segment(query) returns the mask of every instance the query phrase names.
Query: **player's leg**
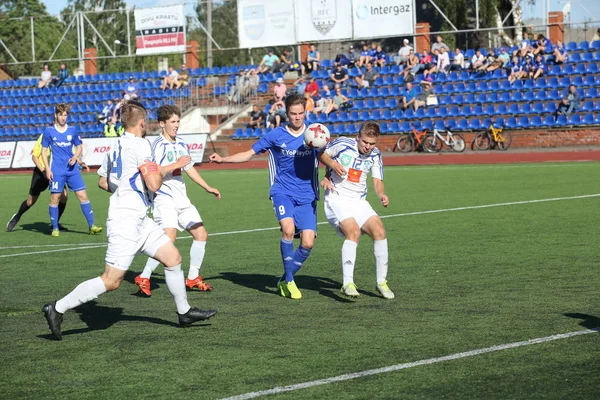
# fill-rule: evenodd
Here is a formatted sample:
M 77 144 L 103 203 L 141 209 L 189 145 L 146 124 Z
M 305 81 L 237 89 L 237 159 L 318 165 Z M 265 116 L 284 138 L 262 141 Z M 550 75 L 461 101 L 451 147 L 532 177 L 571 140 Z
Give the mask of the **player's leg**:
M 342 246 L 341 253 L 343 279 L 342 292 L 348 296 L 355 297 L 359 295 L 358 290 L 354 282 L 354 272 L 356 260 L 357 247 L 360 239 L 360 229 L 356 221 L 353 217 L 347 217 L 339 223 L 338 227 L 345 239 Z
M 85 184 L 80 172 L 77 170 L 67 175 L 66 182 L 68 186 L 76 195 L 80 203 L 82 212 L 88 224 L 90 236 L 96 234 L 102 231 L 102 228 L 95 225 L 95 222 L 93 210 L 85 189 Z
M 364 223 L 361 227 L 361 230 L 373 239 L 374 247 L 374 252 L 376 263 L 376 277 L 377 283 L 376 287 L 383 297 L 387 299 L 394 299 L 394 293 L 389 288 L 387 284 L 388 262 L 388 243 L 385 229 L 381 220 L 377 215 L 371 215 Z
M 13 215 L 6 226 L 7 232 L 12 232 L 16 226 L 23 214 L 29 210 L 36 202 L 40 194 L 48 188 L 48 181 L 43 172 L 41 172 L 37 167 L 33 170 L 30 186 L 29 194 L 26 200 L 23 201 L 20 206 L 18 211 Z
M 197 222 L 195 223 L 184 223 L 183 226 L 190 226 L 187 230 L 193 237 L 193 241 L 190 250 L 190 267 L 188 272 L 188 276 L 186 280 L 186 286 L 191 289 L 195 287 L 202 291 L 209 291 L 213 290 L 212 286 L 204 282 L 202 277 L 199 273 L 204 259 L 208 234 L 203 222 Z M 191 219 L 186 216 L 187 212 L 180 214 L 180 223 L 182 220 L 187 221 Z M 194 214 L 192 211 L 188 214 Z M 195 207 L 191 207 L 195 210 Z M 198 214 L 196 210 L 195 214 Z

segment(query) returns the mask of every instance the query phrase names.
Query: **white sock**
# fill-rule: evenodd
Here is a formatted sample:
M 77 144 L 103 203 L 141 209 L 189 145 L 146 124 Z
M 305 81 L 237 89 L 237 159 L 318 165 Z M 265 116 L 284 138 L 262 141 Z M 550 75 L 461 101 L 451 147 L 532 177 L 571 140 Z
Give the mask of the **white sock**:
M 56 302 L 55 308 L 57 312 L 62 313 L 95 299 L 101 294 L 106 293 L 106 288 L 103 281 L 100 277 L 97 277 L 83 282 L 77 286 L 74 290 L 64 297 Z
M 385 281 L 387 276 L 388 268 L 388 248 L 387 239 L 382 240 L 374 240 L 374 253 L 376 261 L 376 271 L 377 283 L 381 283 Z
M 187 300 L 187 296 L 183 272 L 181 268 L 181 263 L 176 266 L 171 268 L 165 268 L 164 272 L 166 284 L 168 289 L 172 295 L 176 304 L 178 314 L 186 314 L 191 308 Z
M 149 257 L 145 266 L 140 276 L 145 279 L 149 279 L 154 271 L 160 264 L 160 262 L 150 257 Z
M 206 241 L 198 241 L 194 240 L 190 249 L 190 267 L 188 273 L 188 279 L 192 280 L 198 277 L 199 275 L 200 268 L 202 264 L 205 253 Z
M 356 255 L 357 243 L 353 241 L 349 240 L 344 240 L 342 248 L 342 261 L 343 283 L 344 286 L 349 283 L 353 283 L 353 279 L 354 267 L 356 259 Z

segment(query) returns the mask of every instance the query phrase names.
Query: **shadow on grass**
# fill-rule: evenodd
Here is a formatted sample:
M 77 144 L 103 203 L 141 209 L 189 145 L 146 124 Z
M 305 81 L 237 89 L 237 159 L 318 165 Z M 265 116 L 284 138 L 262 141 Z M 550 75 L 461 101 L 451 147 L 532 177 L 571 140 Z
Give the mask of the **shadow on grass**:
M 178 323 L 153 317 L 127 315 L 123 315 L 123 308 L 117 307 L 113 307 L 99 306 L 95 300 L 78 307 L 73 310 L 88 327 L 84 328 L 66 330 L 62 332 L 63 336 L 78 334 L 107 329 L 118 322 L 125 321 L 129 321 L 144 322 L 174 327 L 180 327 Z M 51 334 L 38 335 L 38 337 L 51 340 L 54 340 Z M 197 327 L 210 325 L 210 324 L 194 324 L 190 327 Z
M 234 284 L 256 290 L 266 293 L 280 296 L 277 286 L 278 277 L 272 275 L 260 274 L 244 274 L 233 272 L 221 272 L 221 274 L 210 279 L 223 279 L 231 282 Z M 316 291 L 322 295 L 341 302 L 352 302 L 352 301 L 337 294 L 341 285 L 339 282 L 332 280 L 328 278 L 302 275 L 296 277 L 295 281 L 300 290 L 311 290 Z
M 579 313 L 565 313 L 564 316 L 571 318 L 583 320 L 578 324 L 588 329 L 595 329 L 600 330 L 600 318 L 593 316 L 585 314 Z
M 49 223 L 39 222 L 23 224 L 18 225 L 21 226 L 22 230 L 40 233 L 50 235 L 52 231 L 51 225 Z M 61 226 L 66 229 L 61 229 L 62 232 L 66 232 L 73 233 L 89 235 L 89 231 L 79 231 L 68 228 Z

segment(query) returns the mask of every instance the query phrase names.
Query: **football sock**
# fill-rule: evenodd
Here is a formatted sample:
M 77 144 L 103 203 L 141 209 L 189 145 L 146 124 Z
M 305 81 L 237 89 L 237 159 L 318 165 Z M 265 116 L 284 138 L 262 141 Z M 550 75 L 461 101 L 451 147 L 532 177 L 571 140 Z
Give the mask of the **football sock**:
M 154 270 L 160 265 L 160 262 L 150 257 L 149 257 L 145 266 L 140 276 L 145 279 L 149 279 Z
M 90 201 L 86 201 L 88 202 L 82 202 L 81 205 L 81 209 L 88 223 L 88 226 L 91 227 L 94 225 L 94 216 Z
M 180 314 L 184 314 L 188 312 L 191 307 L 188 302 L 184 278 L 184 274 L 181 268 L 181 263 L 176 266 L 169 268 L 165 267 L 164 271 L 166 284 L 168 289 L 172 295 L 177 307 L 177 312 Z
M 66 201 L 64 202 L 59 202 L 58 207 L 58 219 L 59 221 L 62 216 L 66 207 Z
M 293 275 L 294 275 L 299 271 L 303 264 L 309 256 L 311 252 L 311 249 L 308 249 L 300 245 L 294 255 L 293 261 L 294 267 Z
M 287 240 L 282 238 L 280 242 L 280 248 L 284 269 L 284 275 L 282 278 L 287 282 L 293 281 L 294 265 L 293 261 L 294 253 L 294 247 L 293 240 Z
M 353 277 L 354 269 L 356 258 L 357 243 L 353 241 L 349 240 L 344 240 L 342 248 L 342 262 L 343 284 L 344 286 L 350 283 L 353 283 Z
M 53 231 L 54 229 L 58 229 L 58 216 L 59 212 L 57 206 L 49 205 L 49 213 L 52 227 Z
M 22 202 L 18 211 L 16 215 L 16 218 L 19 219 L 25 212 L 29 210 L 30 206 L 27 205 L 27 201 L 26 200 Z
M 83 282 L 77 286 L 74 290 L 64 297 L 56 302 L 55 308 L 57 312 L 62 313 L 95 299 L 101 294 L 106 293 L 106 288 L 104 282 L 100 277 L 97 277 Z
M 377 284 L 385 281 L 387 276 L 388 268 L 388 249 L 387 238 L 382 240 L 374 240 L 374 253 L 376 261 L 376 270 Z
M 188 279 L 192 280 L 198 277 L 200 268 L 202 264 L 205 253 L 206 241 L 198 241 L 194 240 L 191 246 L 190 251 L 190 267 L 188 273 Z

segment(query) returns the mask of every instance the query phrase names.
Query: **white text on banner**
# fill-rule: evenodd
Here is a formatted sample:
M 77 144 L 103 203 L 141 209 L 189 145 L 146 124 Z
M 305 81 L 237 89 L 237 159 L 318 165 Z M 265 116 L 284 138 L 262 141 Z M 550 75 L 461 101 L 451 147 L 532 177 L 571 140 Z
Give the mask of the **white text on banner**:
M 162 54 L 176 52 L 186 52 L 186 20 L 184 12 L 184 4 L 166 7 L 162 7 L 135 9 L 134 13 L 135 17 L 136 43 L 136 54 L 141 55 Z
M 290 45 L 296 43 L 295 32 L 294 5 L 294 0 L 238 0 L 238 24 L 239 46 L 243 48 L 258 48 L 270 46 Z
M 355 39 L 364 38 L 371 38 L 393 36 L 412 35 L 414 30 L 413 12 L 414 0 L 353 0 L 353 33 Z
M 0 168 L 10 168 L 12 160 L 14 155 L 16 142 L 0 142 Z

